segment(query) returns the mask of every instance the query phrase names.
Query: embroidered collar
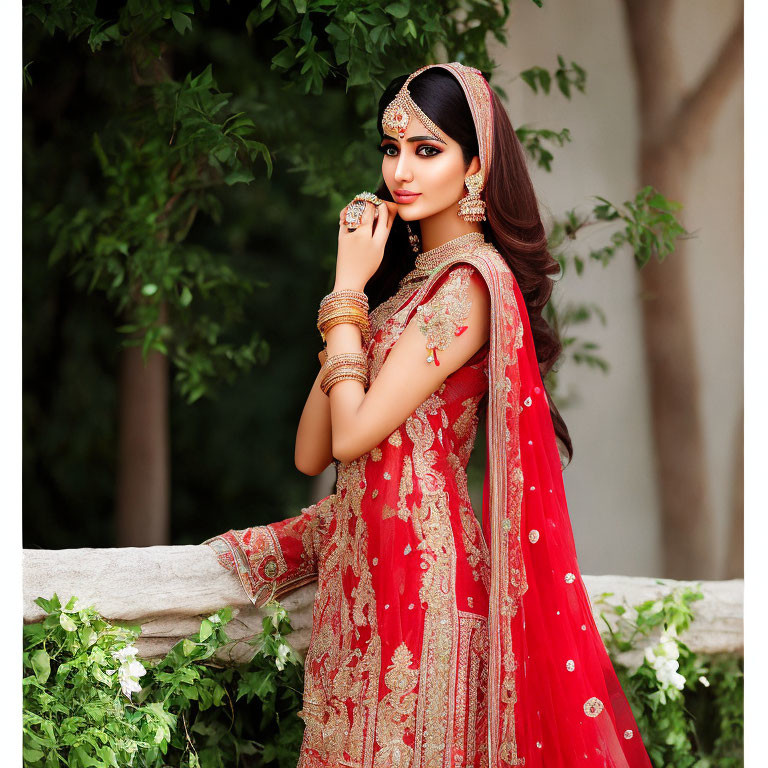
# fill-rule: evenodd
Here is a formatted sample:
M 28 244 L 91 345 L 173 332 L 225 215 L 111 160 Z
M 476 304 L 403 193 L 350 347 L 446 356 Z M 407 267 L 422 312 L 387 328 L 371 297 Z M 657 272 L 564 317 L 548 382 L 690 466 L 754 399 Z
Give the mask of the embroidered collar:
M 484 234 L 480 232 L 471 232 L 452 239 L 435 248 L 420 253 L 415 257 L 414 268 L 420 272 L 430 272 L 451 257 L 467 250 L 471 250 L 473 246 L 484 242 Z

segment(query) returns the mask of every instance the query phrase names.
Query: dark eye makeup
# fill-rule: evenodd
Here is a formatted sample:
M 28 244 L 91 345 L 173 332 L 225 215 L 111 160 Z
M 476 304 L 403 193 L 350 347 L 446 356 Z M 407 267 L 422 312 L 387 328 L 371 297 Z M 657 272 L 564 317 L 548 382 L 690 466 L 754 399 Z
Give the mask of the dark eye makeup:
M 442 153 L 442 151 L 429 144 L 422 144 L 417 149 L 417 155 L 421 149 L 428 149 L 433 151 L 426 154 L 420 155 L 423 157 L 433 157 Z M 388 144 L 377 145 L 377 149 L 385 156 L 394 157 L 395 155 L 388 152 L 390 148 L 398 150 L 398 146 L 392 143 L 386 143 Z

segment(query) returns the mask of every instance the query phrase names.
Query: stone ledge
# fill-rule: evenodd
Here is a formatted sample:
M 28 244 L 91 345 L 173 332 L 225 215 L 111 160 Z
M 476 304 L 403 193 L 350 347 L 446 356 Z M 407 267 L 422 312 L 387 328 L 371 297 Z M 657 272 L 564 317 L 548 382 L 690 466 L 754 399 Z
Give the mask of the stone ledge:
M 227 605 L 233 607 L 234 617 L 225 631 L 234 641 L 218 657 L 222 663 L 245 661 L 254 651 L 246 641 L 260 632 L 266 611 L 254 607 L 247 598 L 237 577 L 219 564 L 213 551 L 208 545 L 45 550 L 23 550 L 24 623 L 40 621 L 46 613 L 33 602 L 39 596 L 50 598 L 55 591 L 63 602 L 75 594 L 84 606 L 92 605 L 109 621 L 129 621 L 141 625 L 142 633 L 136 644 L 142 658 L 161 658 L 180 639 L 196 632 L 201 619 Z M 584 576 L 583 579 L 591 599 L 605 592 L 613 592 L 609 602 L 636 605 L 648 599 L 657 599 L 678 586 L 699 584 L 705 599 L 693 603 L 696 619 L 682 639 L 696 653 L 743 654 L 743 580 L 688 582 L 618 575 Z M 289 637 L 292 646 L 303 659 L 309 642 L 316 583 L 310 583 L 282 596 L 280 601 L 289 613 L 295 632 Z M 642 651 L 635 651 L 618 658 L 631 667 L 642 661 Z M 603 607 L 595 605 L 595 619 L 600 630 L 605 625 L 599 614 Z M 614 617 L 606 612 L 606 617 L 610 622 Z

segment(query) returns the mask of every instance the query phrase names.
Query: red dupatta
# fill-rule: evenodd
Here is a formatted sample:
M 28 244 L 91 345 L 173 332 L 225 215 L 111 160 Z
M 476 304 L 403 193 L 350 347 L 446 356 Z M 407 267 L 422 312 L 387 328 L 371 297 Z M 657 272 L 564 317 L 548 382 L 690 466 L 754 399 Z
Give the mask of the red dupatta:
M 491 325 L 488 370 L 487 453 L 481 524 L 491 557 L 491 586 L 489 598 L 489 765 L 493 768 L 524 765 L 528 768 L 572 768 L 577 765 L 617 768 L 651 768 L 651 763 L 593 617 L 590 601 L 580 575 L 564 489 L 559 451 L 534 347 L 525 302 L 509 265 L 492 245 L 485 243 L 446 259 L 418 289 L 426 293 L 445 270 L 457 262 L 471 263 L 484 278 L 490 294 Z

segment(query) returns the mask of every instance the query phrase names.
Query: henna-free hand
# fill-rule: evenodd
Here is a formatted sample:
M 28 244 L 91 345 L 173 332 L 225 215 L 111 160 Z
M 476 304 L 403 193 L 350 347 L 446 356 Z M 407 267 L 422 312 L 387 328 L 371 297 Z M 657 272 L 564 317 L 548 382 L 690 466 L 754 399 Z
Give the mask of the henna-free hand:
M 336 277 L 334 289 L 349 288 L 364 290 L 365 285 L 377 270 L 382 260 L 387 239 L 397 212 L 397 205 L 388 201 L 384 201 L 378 208 L 367 201 L 361 222 L 357 229 L 348 233 L 345 221 L 346 207 L 340 212 Z

